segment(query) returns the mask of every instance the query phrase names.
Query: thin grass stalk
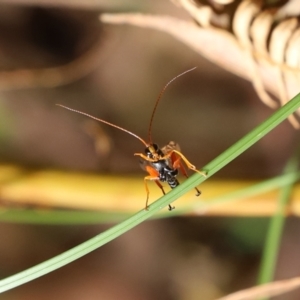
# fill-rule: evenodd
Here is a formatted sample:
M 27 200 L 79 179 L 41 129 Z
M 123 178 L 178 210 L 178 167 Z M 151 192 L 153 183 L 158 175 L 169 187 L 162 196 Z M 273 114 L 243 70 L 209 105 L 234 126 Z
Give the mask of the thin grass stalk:
M 281 192 L 278 198 L 278 203 L 277 210 L 273 217 L 271 218 L 264 249 L 258 278 L 258 285 L 264 284 L 270 282 L 274 280 L 274 275 L 276 267 L 278 255 L 280 248 L 281 241 L 283 232 L 288 205 L 292 191 L 293 187 L 293 183 L 285 186 L 281 189 Z M 298 159 L 294 156 L 289 160 L 284 172 L 284 173 L 288 174 L 294 172 L 298 169 Z M 270 298 L 265 298 L 261 300 L 266 300 Z

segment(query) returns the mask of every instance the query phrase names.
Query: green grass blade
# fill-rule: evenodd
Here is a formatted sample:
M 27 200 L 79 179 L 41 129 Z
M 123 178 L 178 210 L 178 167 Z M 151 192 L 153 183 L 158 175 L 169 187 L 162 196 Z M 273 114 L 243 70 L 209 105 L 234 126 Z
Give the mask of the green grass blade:
M 205 178 L 197 173 L 169 193 L 159 199 L 151 205 L 149 211 L 142 210 L 128 219 L 104 232 L 85 242 L 55 257 L 33 267 L 14 275 L 0 281 L 0 293 L 8 290 L 44 275 L 61 267 L 87 254 L 114 239 L 149 218 L 161 209 L 177 199 L 184 194 L 205 180 Z M 298 108 L 300 107 L 300 94 L 277 111 L 273 115 L 260 125 L 231 147 L 203 168 L 205 169 L 209 177 L 218 171 L 251 146 L 280 123 Z
M 282 188 L 280 195 L 278 199 L 278 205 L 277 210 L 273 217 L 271 218 L 264 249 L 263 253 L 262 258 L 258 280 L 258 284 L 262 284 L 267 283 L 273 281 L 274 273 L 276 267 L 277 259 L 278 254 L 283 230 L 285 221 L 285 216 L 286 208 L 290 199 L 291 192 L 292 192 L 293 185 L 292 183 Z M 285 169 L 285 173 L 289 174 L 295 172 L 298 168 L 298 161 L 294 156 L 288 163 Z

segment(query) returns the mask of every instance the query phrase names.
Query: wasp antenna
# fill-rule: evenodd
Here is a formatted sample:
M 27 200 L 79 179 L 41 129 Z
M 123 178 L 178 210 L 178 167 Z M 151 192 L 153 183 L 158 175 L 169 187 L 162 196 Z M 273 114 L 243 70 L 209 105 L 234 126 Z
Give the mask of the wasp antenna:
M 151 135 L 153 121 L 156 110 L 159 102 L 167 87 L 175 80 L 179 77 L 191 71 L 192 71 L 198 67 L 194 67 L 178 75 L 169 81 L 164 87 L 161 91 L 155 103 L 154 110 L 153 108 L 152 114 L 150 120 L 148 132 L 148 139 L 150 144 L 152 144 L 152 133 Z
M 149 146 L 144 140 L 137 135 L 132 132 L 121 127 L 104 120 L 95 117 L 86 113 L 76 110 L 60 104 L 56 104 L 56 105 L 76 113 L 84 115 L 97 121 L 104 123 L 108 125 L 116 128 L 129 134 L 133 136 L 139 140 L 147 147 Z

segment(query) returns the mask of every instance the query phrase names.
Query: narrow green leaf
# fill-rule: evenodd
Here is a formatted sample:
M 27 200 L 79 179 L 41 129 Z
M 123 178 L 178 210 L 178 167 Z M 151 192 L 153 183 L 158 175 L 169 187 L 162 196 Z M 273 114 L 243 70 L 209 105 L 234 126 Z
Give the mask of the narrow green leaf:
M 276 266 L 279 249 L 285 221 L 285 214 L 288 202 L 290 199 L 291 192 L 292 192 L 293 185 L 292 183 L 283 187 L 279 196 L 277 210 L 273 217 L 271 218 L 269 226 L 261 263 L 258 281 L 258 284 L 262 284 L 267 283 L 273 281 L 274 274 Z M 289 161 L 285 169 L 285 174 L 295 174 L 295 172 L 298 168 L 298 159 L 293 157 Z

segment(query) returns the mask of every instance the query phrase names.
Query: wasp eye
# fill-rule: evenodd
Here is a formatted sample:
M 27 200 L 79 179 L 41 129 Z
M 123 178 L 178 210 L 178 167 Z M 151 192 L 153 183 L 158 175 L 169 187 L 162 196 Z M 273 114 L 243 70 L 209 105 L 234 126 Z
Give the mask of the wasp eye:
M 152 145 L 154 152 L 157 152 L 159 148 L 157 144 L 152 144 Z
M 151 147 L 147 147 L 146 149 L 145 147 L 145 154 L 147 155 L 151 154 L 151 152 L 149 148 Z

